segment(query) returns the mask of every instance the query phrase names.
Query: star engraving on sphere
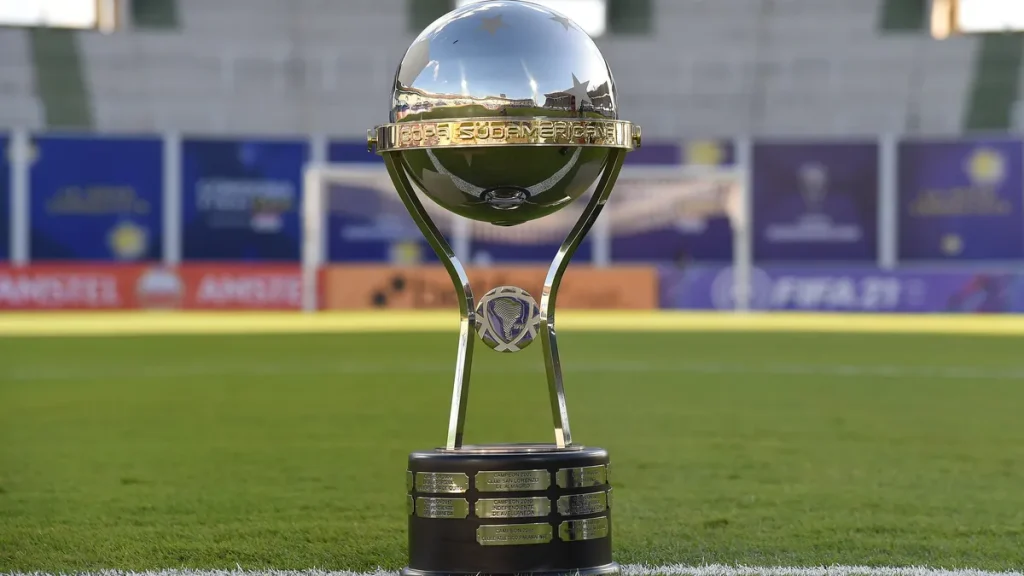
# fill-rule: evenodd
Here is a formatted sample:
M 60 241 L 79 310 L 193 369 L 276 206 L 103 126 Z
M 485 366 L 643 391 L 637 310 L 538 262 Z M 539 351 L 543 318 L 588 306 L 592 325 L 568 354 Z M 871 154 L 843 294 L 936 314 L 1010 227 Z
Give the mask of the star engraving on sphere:
M 480 27 L 492 35 L 496 33 L 498 29 L 508 26 L 502 21 L 502 15 L 499 14 L 490 18 L 482 18 Z
M 588 92 L 589 81 L 584 82 L 580 82 L 574 73 L 572 76 L 573 83 L 573 87 L 565 92 L 575 98 L 577 110 L 581 109 L 584 103 L 590 104 L 592 106 L 593 104 Z
M 467 166 L 472 166 L 473 157 L 477 152 L 473 150 L 467 149 L 459 153 L 465 159 Z
M 566 31 L 570 30 L 572 22 L 570 19 L 564 16 L 559 15 L 557 16 L 553 16 L 549 19 L 562 25 Z

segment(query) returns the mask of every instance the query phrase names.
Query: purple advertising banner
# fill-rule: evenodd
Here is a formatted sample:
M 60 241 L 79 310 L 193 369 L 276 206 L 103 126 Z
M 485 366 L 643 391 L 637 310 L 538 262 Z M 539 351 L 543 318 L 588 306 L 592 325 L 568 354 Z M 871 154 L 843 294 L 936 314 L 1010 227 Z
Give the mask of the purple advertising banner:
M 438 261 L 436 256 L 404 206 L 385 168 L 381 157 L 367 150 L 365 142 L 344 140 L 328 143 L 328 158 L 331 163 L 347 165 L 359 170 L 377 169 L 377 178 L 344 180 L 336 178 L 330 180 L 327 186 L 327 261 L 334 262 L 390 263 L 396 266 Z M 441 222 L 436 222 L 445 231 L 451 227 Z
M 1024 146 L 1020 141 L 998 140 L 981 140 L 970 142 L 902 142 L 899 147 L 899 257 L 903 260 L 1007 260 L 1024 258 L 1024 211 L 1022 205 L 1024 182 L 1022 160 Z
M 759 143 L 754 146 L 752 178 L 754 257 L 759 261 L 875 261 L 877 257 L 877 219 L 879 168 L 878 162 L 879 148 L 876 142 L 845 142 L 841 143 Z
M 1019 275 L 1004 272 L 884 270 L 865 266 L 831 268 L 823 267 L 791 267 L 756 267 L 752 272 L 752 289 L 751 308 L 756 310 L 885 313 L 992 313 L 1024 311 L 1024 283 Z M 695 267 L 686 270 L 666 268 L 661 271 L 661 304 L 662 308 L 730 310 L 734 308 L 734 274 L 730 267 Z
M 660 223 L 655 226 L 640 225 L 629 227 L 629 233 L 613 233 L 611 241 L 611 257 L 614 262 L 685 262 L 690 260 L 726 262 L 732 260 L 732 229 L 726 217 L 712 215 L 697 217 L 682 215 L 667 225 Z M 685 142 L 675 153 L 674 161 L 665 163 L 684 166 L 729 167 L 734 165 L 736 152 L 734 142 L 727 140 L 695 140 Z M 633 200 L 625 190 L 613 191 L 607 212 L 622 214 Z M 627 188 L 625 182 L 631 178 L 627 168 L 620 178 L 621 188 Z M 626 156 L 628 160 L 644 150 L 646 146 Z
M 682 148 L 682 163 L 688 166 L 733 166 L 736 161 L 736 154 L 735 143 L 730 140 L 719 139 L 721 140 L 696 140 L 686 141 Z

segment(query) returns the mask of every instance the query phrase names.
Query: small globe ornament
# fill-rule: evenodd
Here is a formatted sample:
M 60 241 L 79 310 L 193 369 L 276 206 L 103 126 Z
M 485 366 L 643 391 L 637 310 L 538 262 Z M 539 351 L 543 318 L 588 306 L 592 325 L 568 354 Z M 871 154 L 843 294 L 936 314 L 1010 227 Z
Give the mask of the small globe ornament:
M 479 336 L 487 346 L 496 351 L 509 353 L 523 350 L 532 343 L 537 334 L 540 322 L 539 309 L 533 297 L 524 289 L 513 286 L 502 286 L 489 291 L 480 301 L 476 310 L 476 329 Z
M 427 133 L 432 127 L 414 133 L 417 139 L 473 141 L 484 145 L 428 147 L 400 151 L 400 163 L 416 186 L 441 207 L 467 218 L 508 227 L 553 214 L 584 194 L 610 162 L 610 149 L 603 145 L 602 130 L 619 131 L 619 127 L 572 125 L 564 121 L 618 121 L 618 105 L 615 84 L 607 62 L 590 36 L 570 19 L 546 7 L 519 0 L 494 0 L 469 4 L 446 15 L 421 32 L 405 55 L 394 80 L 390 121 L 399 126 L 427 122 L 460 121 L 449 133 Z M 569 142 L 558 146 L 487 146 L 486 141 L 508 138 L 512 129 L 491 121 L 534 120 L 528 131 Z M 632 129 L 633 139 L 639 141 L 639 128 Z

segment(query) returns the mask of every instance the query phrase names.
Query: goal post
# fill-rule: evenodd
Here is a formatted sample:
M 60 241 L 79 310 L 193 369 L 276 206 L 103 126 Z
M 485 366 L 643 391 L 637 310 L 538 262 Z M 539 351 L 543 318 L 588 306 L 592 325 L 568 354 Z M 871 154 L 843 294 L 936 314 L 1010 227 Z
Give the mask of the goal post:
M 615 264 L 613 246 L 615 237 L 663 229 L 681 221 L 723 216 L 729 220 L 732 236 L 733 300 L 736 311 L 749 310 L 752 261 L 749 188 L 743 169 L 732 167 L 700 166 L 626 166 L 622 170 L 607 205 L 588 236 L 592 246 L 590 262 L 598 267 Z M 376 164 L 338 163 L 312 163 L 305 166 L 302 196 L 302 249 L 303 309 L 308 312 L 319 310 L 319 272 L 329 261 L 330 214 L 338 212 L 382 220 L 396 233 L 419 236 L 384 167 Z M 561 211 L 539 220 L 512 227 L 500 227 L 459 217 L 425 199 L 423 204 L 436 225 L 451 243 L 454 251 L 465 263 L 470 264 L 474 241 L 495 241 L 511 244 L 560 243 L 578 219 L 586 200 L 580 199 Z

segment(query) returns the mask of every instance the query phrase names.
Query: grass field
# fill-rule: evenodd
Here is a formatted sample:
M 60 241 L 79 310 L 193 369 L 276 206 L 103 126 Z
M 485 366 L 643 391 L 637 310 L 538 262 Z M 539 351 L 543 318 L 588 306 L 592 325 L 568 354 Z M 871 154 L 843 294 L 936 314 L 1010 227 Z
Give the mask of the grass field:
M 1020 338 L 976 335 L 602 331 L 566 330 L 562 342 L 576 440 L 608 448 L 615 466 L 615 541 L 617 561 L 630 564 L 705 564 L 809 567 L 825 565 L 914 566 L 1008 570 L 1024 567 L 1024 362 Z M 246 568 L 364 570 L 401 568 L 405 559 L 404 473 L 406 453 L 443 442 L 454 352 L 453 333 L 379 333 L 0 338 L 0 572 Z M 469 433 L 472 442 L 551 440 L 539 346 L 514 356 L 479 351 L 470 406 Z

